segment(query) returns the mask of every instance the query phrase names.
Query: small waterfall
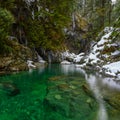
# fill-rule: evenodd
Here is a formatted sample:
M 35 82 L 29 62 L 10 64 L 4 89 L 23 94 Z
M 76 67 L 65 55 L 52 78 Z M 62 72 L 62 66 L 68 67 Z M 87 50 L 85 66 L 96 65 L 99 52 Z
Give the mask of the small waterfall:
M 36 50 L 37 58 L 39 63 L 44 63 L 47 62 L 43 60 L 43 58 L 39 55 L 37 51 Z
M 41 56 L 36 52 L 37 54 L 38 62 L 41 62 L 39 61 L 43 60 Z
M 34 9 L 32 12 L 32 18 L 34 21 L 35 18 Z
M 51 63 L 51 54 L 48 54 L 48 63 Z
M 52 51 L 47 51 L 47 53 L 48 63 L 51 63 L 52 61 L 52 53 L 53 55 Z

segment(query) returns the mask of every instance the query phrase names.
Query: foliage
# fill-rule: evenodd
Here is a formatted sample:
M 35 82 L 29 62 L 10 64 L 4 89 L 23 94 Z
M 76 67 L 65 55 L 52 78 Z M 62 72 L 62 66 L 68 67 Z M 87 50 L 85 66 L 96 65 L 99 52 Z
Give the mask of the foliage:
M 9 52 L 9 48 L 6 41 L 7 41 L 7 36 L 9 35 L 10 31 L 11 25 L 13 22 L 13 17 L 11 13 L 14 15 L 15 19 L 15 26 L 13 30 L 11 30 L 12 35 L 18 38 L 19 42 L 23 43 L 27 43 L 28 46 L 32 48 L 37 48 L 41 47 L 47 50 L 55 50 L 62 49 L 65 37 L 63 29 L 69 26 L 71 21 L 71 16 L 73 12 L 79 11 L 82 16 L 82 17 L 86 17 L 89 22 L 91 26 L 91 30 L 86 34 L 91 37 L 91 36 L 96 37 L 99 32 L 100 31 L 107 25 L 111 25 L 111 15 L 112 7 L 111 0 L 68 0 L 70 1 L 64 0 L 35 0 L 28 3 L 28 0 L 0 0 L 0 34 L 1 38 L 0 41 L 1 41 L 0 46 L 1 51 L 5 49 L 6 48 Z M 117 5 L 115 5 L 114 12 L 113 11 L 114 17 L 114 21 L 115 19 L 119 15 L 120 7 L 120 0 L 117 0 Z M 115 22 L 115 27 L 119 27 L 120 23 L 120 19 Z M 83 25 L 82 21 L 79 21 L 82 23 L 79 25 Z
M 8 35 L 9 35 L 11 24 L 12 24 L 14 20 L 13 17 L 10 12 L 5 9 L 0 8 L 0 53 L 5 52 L 10 50 L 6 43 Z
M 0 0 L 0 7 L 3 8 L 8 9 L 6 10 L 11 10 L 16 6 L 14 4 L 15 0 Z
M 79 7 L 80 13 L 80 14 L 88 20 L 92 27 L 92 31 L 89 32 L 91 32 L 90 35 L 92 32 L 92 36 L 94 36 L 93 38 L 98 35 L 98 34 L 106 25 L 110 25 L 111 23 L 111 15 L 112 7 L 111 0 L 81 0 L 80 4 L 79 2 L 80 9 Z
M 63 28 L 67 26 L 68 26 L 69 22 L 70 24 L 72 8 L 73 4 L 72 4 L 74 0 L 67 1 L 59 0 L 60 1 L 50 0 L 45 1 L 43 0 L 39 0 L 41 1 L 36 1 L 30 4 L 30 11 L 31 11 L 35 12 L 33 13 L 34 15 L 29 14 L 27 21 L 23 20 L 23 25 L 24 30 L 27 36 L 28 43 L 30 47 L 43 47 L 44 49 L 48 49 L 55 50 L 59 49 L 63 47 L 62 44 L 64 39 L 64 35 Z M 40 8 L 40 10 L 38 10 L 38 9 L 38 4 Z M 21 23 L 22 21 L 18 21 Z M 23 14 L 22 12 L 21 16 Z

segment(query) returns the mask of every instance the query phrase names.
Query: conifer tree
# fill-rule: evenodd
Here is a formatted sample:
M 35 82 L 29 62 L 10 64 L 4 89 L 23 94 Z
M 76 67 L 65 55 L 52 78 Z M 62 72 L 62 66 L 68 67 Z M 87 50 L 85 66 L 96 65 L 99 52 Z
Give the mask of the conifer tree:
M 0 8 L 0 53 L 5 52 L 7 52 L 7 49 L 9 52 L 9 46 L 7 46 L 6 41 L 7 43 L 7 38 L 10 32 L 11 24 L 12 24 L 14 20 L 13 17 L 10 12 L 5 9 Z

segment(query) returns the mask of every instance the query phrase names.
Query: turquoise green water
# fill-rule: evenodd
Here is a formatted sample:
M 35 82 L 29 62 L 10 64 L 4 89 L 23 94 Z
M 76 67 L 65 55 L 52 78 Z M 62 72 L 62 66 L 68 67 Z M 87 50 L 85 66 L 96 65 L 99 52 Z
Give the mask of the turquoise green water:
M 0 93 L 0 120 L 119 120 L 119 110 L 114 109 L 111 101 L 111 105 L 107 104 L 108 105 L 104 105 L 104 103 L 103 99 L 98 97 L 98 96 L 102 94 L 98 93 L 101 91 L 102 87 L 96 88 L 98 92 L 97 91 L 92 89 L 93 87 L 91 83 L 92 83 L 91 78 L 94 79 L 94 76 L 91 77 L 90 75 L 86 77 L 87 74 L 84 73 L 84 71 L 81 71 L 73 66 L 64 66 L 53 64 L 54 65 L 50 65 L 45 68 L 41 68 L 37 70 L 30 71 L 17 73 L 16 74 L 6 75 L 0 77 L 0 82 L 3 81 L 11 84 L 15 84 L 15 85 L 20 91 L 20 93 L 14 96 L 12 96 L 8 95 L 6 90 L 1 88 Z M 103 92 L 104 94 L 107 92 Z

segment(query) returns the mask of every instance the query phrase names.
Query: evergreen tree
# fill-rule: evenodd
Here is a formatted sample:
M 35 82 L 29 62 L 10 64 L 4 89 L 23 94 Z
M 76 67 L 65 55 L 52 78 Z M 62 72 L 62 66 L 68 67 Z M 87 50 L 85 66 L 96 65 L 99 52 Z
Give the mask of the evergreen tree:
M 5 9 L 0 8 L 0 53 L 7 52 L 9 52 L 10 49 L 9 48 L 11 47 L 7 46 L 7 38 L 10 32 L 11 24 L 12 24 L 14 20 L 13 17 L 10 12 Z
M 63 31 L 64 27 L 69 25 L 71 18 L 71 13 L 73 9 L 73 4 L 75 1 L 76 0 L 65 1 L 61 0 L 57 1 L 53 0 L 46 0 L 48 1 L 43 0 L 31 2 L 29 4 L 27 1 L 25 6 L 24 2 L 19 0 L 20 2 L 21 3 L 17 2 L 16 1 L 17 7 L 19 10 L 18 12 L 19 16 L 17 22 L 19 23 L 16 23 L 20 26 L 19 29 L 19 35 L 18 37 L 21 42 L 22 35 L 20 34 L 24 34 L 26 38 L 24 38 L 28 40 L 28 45 L 32 47 L 42 47 L 46 49 L 50 49 L 55 50 L 59 49 L 62 47 L 62 43 L 64 39 L 64 33 Z M 27 10 L 26 7 L 26 5 L 27 6 Z M 20 4 L 22 4 L 23 2 L 23 5 Z M 27 15 L 27 19 L 26 17 Z M 21 18 L 23 19 L 20 19 Z

